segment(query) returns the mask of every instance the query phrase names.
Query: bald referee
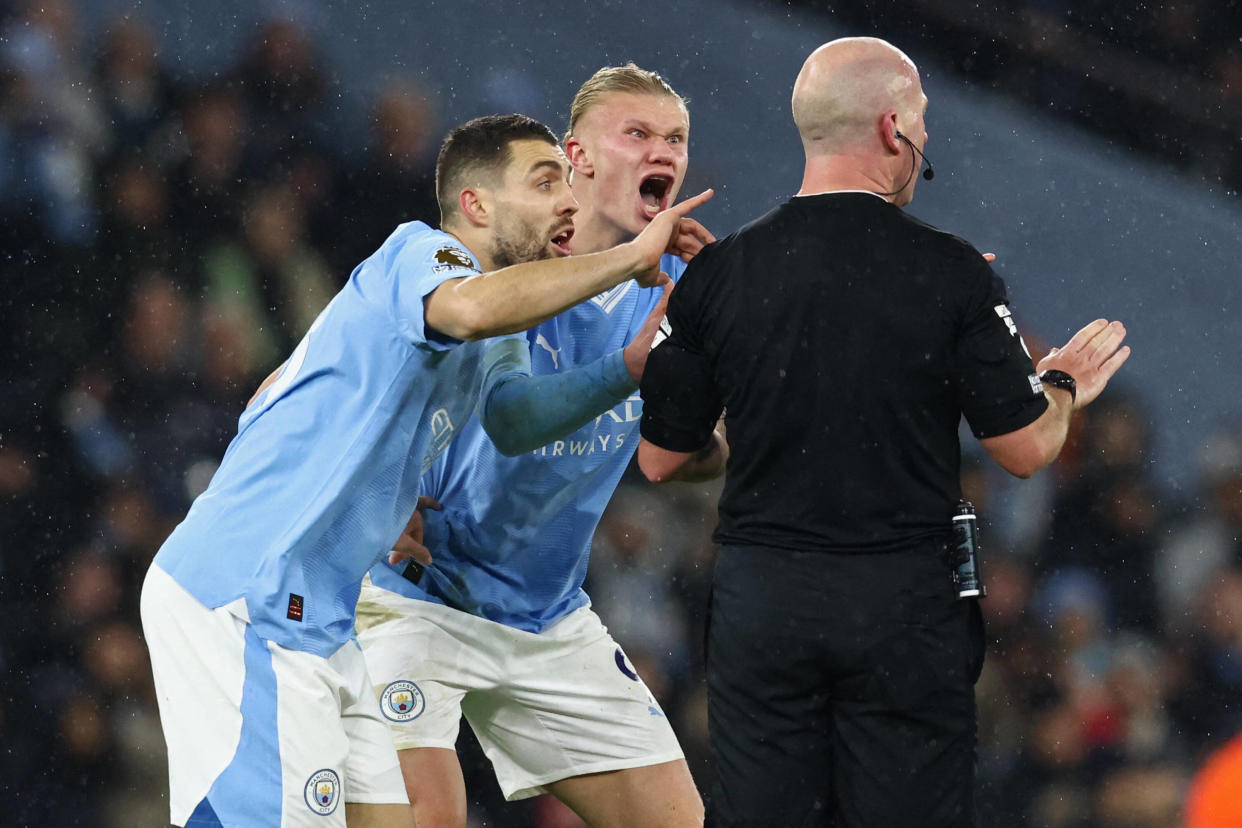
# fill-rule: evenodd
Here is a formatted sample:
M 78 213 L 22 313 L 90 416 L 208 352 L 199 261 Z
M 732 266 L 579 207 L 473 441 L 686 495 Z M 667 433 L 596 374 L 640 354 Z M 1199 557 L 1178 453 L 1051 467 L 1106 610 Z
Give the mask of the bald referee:
M 768 214 L 704 251 L 691 263 L 670 301 L 671 337 L 652 353 L 644 378 L 639 464 L 651 480 L 665 480 L 690 458 L 724 457 L 712 426 L 726 410 L 730 454 L 720 513 L 708 648 L 709 710 L 714 769 L 707 823 L 718 826 L 932 827 L 973 825 L 974 694 L 985 645 L 975 598 L 958 599 L 946 542 L 960 493 L 958 425 L 962 414 L 990 456 L 1009 472 L 1026 478 L 1053 461 L 1064 443 L 1071 414 L 1094 399 L 1129 355 L 1122 324 L 1096 319 L 1034 368 L 1013 322 L 1002 282 L 970 244 L 907 216 L 925 143 L 925 98 L 915 64 L 882 39 L 854 38 L 828 42 L 810 55 L 793 86 L 793 115 L 807 155 L 800 193 Z

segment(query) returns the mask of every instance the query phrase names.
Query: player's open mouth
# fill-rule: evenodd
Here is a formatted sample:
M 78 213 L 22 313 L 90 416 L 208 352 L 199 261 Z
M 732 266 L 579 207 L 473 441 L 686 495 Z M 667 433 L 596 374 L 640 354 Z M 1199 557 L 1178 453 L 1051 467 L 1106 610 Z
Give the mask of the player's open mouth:
M 653 217 L 663 210 L 667 208 L 666 200 L 673 183 L 673 177 L 658 174 L 646 177 L 640 185 L 639 192 L 644 212 L 648 218 Z
M 571 226 L 562 230 L 551 238 L 550 243 L 557 250 L 560 255 L 567 256 L 571 255 L 571 251 L 569 245 L 570 240 L 574 234 L 574 228 Z

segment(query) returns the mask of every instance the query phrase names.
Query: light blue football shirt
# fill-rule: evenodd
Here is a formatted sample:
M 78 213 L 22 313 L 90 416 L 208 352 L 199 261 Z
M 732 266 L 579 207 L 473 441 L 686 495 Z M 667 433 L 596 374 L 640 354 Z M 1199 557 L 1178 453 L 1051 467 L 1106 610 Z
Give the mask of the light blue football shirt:
M 328 656 L 351 638 L 361 579 L 391 548 L 414 510 L 421 476 L 469 420 L 478 400 L 484 373 L 482 355 L 497 339 L 461 344 L 424 329 L 424 298 L 444 281 L 478 273 L 478 261 L 453 237 L 419 222 L 400 225 L 380 248 L 353 271 L 347 284 L 318 317 L 273 384 L 240 417 L 238 431 L 209 486 L 161 548 L 153 561 L 206 606 L 213 609 L 243 598 L 257 635 L 287 648 Z
M 415 584 L 401 575 L 407 565 L 378 564 L 370 573 L 376 586 L 411 597 L 434 602 L 530 632 L 538 632 L 590 601 L 583 589 L 592 537 L 603 512 L 637 446 L 642 400 L 637 392 L 575 433 L 529 453 L 512 458 L 500 455 L 475 417 L 466 425 L 457 441 L 436 461 L 423 479 L 423 491 L 443 503 L 444 511 L 425 513 L 425 542 L 435 559 Z M 586 365 L 630 342 L 660 299 L 662 288 L 643 289 L 630 280 L 526 332 L 534 375 L 548 374 Z M 686 267 L 677 257 L 665 255 L 660 267 L 676 281 Z

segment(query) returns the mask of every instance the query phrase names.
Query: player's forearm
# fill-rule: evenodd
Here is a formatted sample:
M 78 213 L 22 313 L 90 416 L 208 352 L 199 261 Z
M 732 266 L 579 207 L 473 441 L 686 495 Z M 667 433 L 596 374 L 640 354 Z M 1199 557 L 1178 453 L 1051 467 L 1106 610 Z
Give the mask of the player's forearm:
M 1051 463 L 1059 454 L 1067 438 L 1069 423 L 1073 408 L 1072 398 L 1069 392 L 1058 388 L 1046 389 L 1045 394 L 1049 404 L 1047 409 L 1037 420 L 1014 432 L 981 440 L 982 445 L 992 458 L 1008 472 L 1022 478 L 1028 478 Z
M 497 380 L 491 388 L 485 389 L 481 419 L 485 430 L 502 454 L 513 456 L 536 449 L 575 431 L 626 399 L 637 387 L 626 369 L 621 352 L 617 351 L 586 366 L 555 374 L 539 376 L 510 374 Z
M 639 250 L 630 242 L 603 252 L 520 264 L 441 285 L 426 301 L 425 318 L 430 327 L 453 338 L 470 341 L 525 330 L 629 279 L 646 273 L 648 268 Z

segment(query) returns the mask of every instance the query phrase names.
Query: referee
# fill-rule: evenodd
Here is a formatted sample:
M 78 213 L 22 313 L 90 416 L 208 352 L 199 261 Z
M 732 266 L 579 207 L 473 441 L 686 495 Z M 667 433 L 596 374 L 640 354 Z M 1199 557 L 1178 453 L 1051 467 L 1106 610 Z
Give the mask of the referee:
M 668 314 L 673 333 L 651 356 L 642 384 L 644 406 L 638 460 L 649 479 L 664 480 L 684 463 L 729 457 L 715 540 L 719 543 L 708 644 L 708 688 L 713 767 L 708 824 L 720 826 L 828 826 L 883 828 L 973 825 L 974 693 L 985 648 L 977 601 L 957 598 L 946 541 L 960 493 L 958 425 L 962 414 L 989 455 L 1009 472 L 1025 478 L 1051 462 L 1063 446 L 1071 413 L 1092 401 L 1129 355 L 1122 324 L 1097 319 L 1034 368 L 1010 316 L 1004 285 L 973 246 L 906 215 L 926 139 L 924 97 L 916 66 L 882 39 L 850 38 L 825 43 L 807 59 L 793 87 L 793 113 L 807 156 L 798 195 L 697 256 L 673 294 Z M 727 411 L 728 452 L 712 429 L 722 411 Z

